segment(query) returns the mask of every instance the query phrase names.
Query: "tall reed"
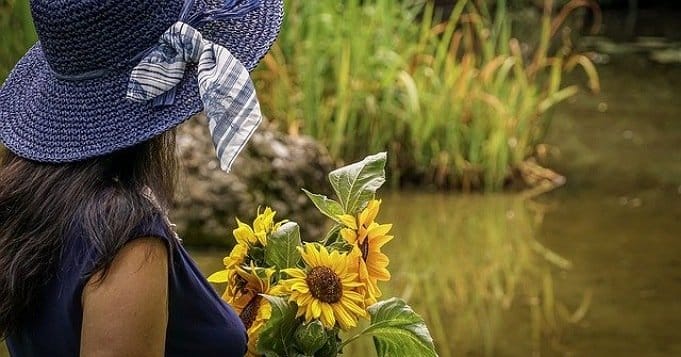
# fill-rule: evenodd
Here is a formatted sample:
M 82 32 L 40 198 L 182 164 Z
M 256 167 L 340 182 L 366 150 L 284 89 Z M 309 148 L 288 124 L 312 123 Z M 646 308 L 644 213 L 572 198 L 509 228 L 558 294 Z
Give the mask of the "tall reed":
M 520 42 L 512 37 L 513 27 L 504 0 L 500 0 L 492 14 L 483 1 L 458 1 L 446 21 L 437 21 L 442 17 L 431 3 L 383 0 L 310 1 L 292 0 L 287 3 L 287 17 L 280 40 L 256 76 L 264 109 L 267 115 L 285 125 L 290 132 L 308 134 L 325 142 L 333 156 L 342 161 L 349 161 L 379 150 L 390 150 L 392 159 L 392 176 L 396 183 L 410 181 L 431 182 L 441 186 L 496 190 L 502 188 L 519 164 L 533 155 L 550 123 L 551 111 L 558 103 L 576 94 L 577 86 L 562 86 L 562 74 L 576 65 L 586 66 L 592 89 L 598 90 L 598 78 L 595 70 L 586 57 L 572 54 L 566 45 L 550 52 L 552 38 L 559 23 L 553 22 L 552 2 L 548 0 L 541 21 L 541 37 L 533 53 L 524 53 Z

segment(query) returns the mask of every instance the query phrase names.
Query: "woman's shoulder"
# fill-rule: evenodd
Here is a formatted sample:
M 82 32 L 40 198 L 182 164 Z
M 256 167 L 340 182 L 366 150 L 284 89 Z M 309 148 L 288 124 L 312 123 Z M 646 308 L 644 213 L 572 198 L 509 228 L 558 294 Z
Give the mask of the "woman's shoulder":
M 165 244 L 171 256 L 176 249 L 180 242 L 174 230 L 174 226 L 168 219 L 166 214 L 160 210 L 146 210 L 145 214 L 127 215 L 112 215 L 108 222 L 103 219 L 94 220 L 88 218 L 88 214 L 78 217 L 74 217 L 74 221 L 64 235 L 64 242 L 60 259 L 61 272 L 71 274 L 73 278 L 80 280 L 91 275 L 96 271 L 107 268 L 123 247 L 142 238 L 150 238 L 159 240 Z M 127 220 L 124 223 L 116 220 Z
M 166 213 L 160 211 L 156 211 L 146 215 L 140 219 L 138 224 L 132 229 L 127 239 L 128 242 L 140 238 L 159 238 L 173 244 L 181 243 L 181 240 L 175 231 L 176 225 L 170 221 Z

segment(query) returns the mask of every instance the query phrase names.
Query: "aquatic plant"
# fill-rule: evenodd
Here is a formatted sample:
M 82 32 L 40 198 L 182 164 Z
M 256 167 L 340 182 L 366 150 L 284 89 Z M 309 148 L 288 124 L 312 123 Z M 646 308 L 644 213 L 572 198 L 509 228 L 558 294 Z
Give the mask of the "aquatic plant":
M 551 44 L 562 22 L 570 11 L 590 1 L 572 0 L 559 15 L 554 17 L 552 2 L 546 0 L 546 9 L 541 19 L 539 42 L 530 54 L 515 37 L 505 1 L 499 1 L 492 14 L 484 1 L 459 1 L 445 22 L 435 21 L 440 17 L 432 3 L 383 0 L 314 1 L 292 0 L 287 3 L 287 16 L 279 42 L 256 74 L 265 113 L 292 133 L 308 134 L 324 142 L 338 161 L 354 160 L 368 151 L 388 150 L 394 159 L 391 164 L 392 178 L 396 184 L 413 181 L 434 183 L 438 186 L 496 190 L 502 188 L 527 159 L 535 155 L 551 121 L 551 111 L 559 103 L 576 94 L 578 86 L 562 86 L 563 73 L 579 65 L 586 69 L 591 89 L 598 90 L 597 72 L 587 57 L 572 53 L 569 42 L 555 50 Z
M 212 274 L 207 280 L 216 283 L 228 283 L 223 298 L 237 310 L 249 333 L 249 356 L 337 356 L 345 346 L 363 336 L 373 336 L 377 356 L 437 356 L 432 339 L 423 319 L 401 299 L 394 298 L 378 301 L 382 294 L 376 282 L 389 280 L 388 258 L 380 249 L 394 237 L 388 235 L 392 226 L 375 222 L 381 204 L 375 198 L 376 191 L 385 183 L 386 154 L 381 153 L 329 173 L 329 180 L 337 196 L 337 200 L 305 191 L 321 213 L 328 217 L 334 225 L 326 236 L 313 242 L 302 243 L 299 226 L 294 222 L 283 221 L 275 223 L 275 212 L 267 208 L 255 218 L 252 227 L 237 220 L 238 227 L 233 232 L 237 244 L 224 262 L 225 269 Z M 354 336 L 345 339 L 341 332 L 354 329 L 365 316 L 370 319 L 369 325 Z

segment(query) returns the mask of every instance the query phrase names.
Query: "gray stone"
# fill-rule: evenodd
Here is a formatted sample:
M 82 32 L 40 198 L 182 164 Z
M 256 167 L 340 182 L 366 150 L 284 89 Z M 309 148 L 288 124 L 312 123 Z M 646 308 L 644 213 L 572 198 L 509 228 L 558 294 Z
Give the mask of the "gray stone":
M 301 190 L 303 188 L 328 195 L 330 189 L 325 175 L 333 169 L 333 162 L 325 148 L 311 138 L 303 136 L 290 136 L 283 134 L 270 123 L 263 123 L 253 136 L 245 150 L 240 154 L 233 166 L 231 174 L 220 171 L 208 130 L 206 116 L 200 115 L 179 127 L 177 134 L 178 150 L 184 169 L 179 186 L 180 190 L 171 217 L 186 245 L 199 246 L 229 246 L 233 244 L 232 231 L 236 225 L 236 216 L 244 222 L 251 223 L 259 207 L 271 206 L 277 213 L 276 219 L 290 219 L 300 224 L 304 240 L 315 240 L 323 235 L 327 222 Z

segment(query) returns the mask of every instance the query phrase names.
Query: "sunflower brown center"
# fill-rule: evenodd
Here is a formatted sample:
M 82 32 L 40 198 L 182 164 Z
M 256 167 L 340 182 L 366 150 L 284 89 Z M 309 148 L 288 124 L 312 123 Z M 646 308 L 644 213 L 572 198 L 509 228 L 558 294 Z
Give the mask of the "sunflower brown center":
M 368 257 L 369 249 L 369 241 L 367 237 L 360 245 L 360 248 L 362 255 L 363 260 L 366 262 Z
M 340 301 L 343 293 L 342 281 L 334 271 L 327 267 L 320 266 L 318 267 L 314 267 L 308 274 L 306 281 L 314 298 L 326 303 L 336 303 Z
M 246 288 L 248 281 L 236 273 L 234 276 L 234 288 L 236 292 L 245 293 L 247 292 Z
M 244 308 L 239 316 L 247 330 L 250 328 L 254 322 L 257 316 L 258 308 L 260 306 L 260 302 L 262 298 L 260 295 L 255 295 Z

